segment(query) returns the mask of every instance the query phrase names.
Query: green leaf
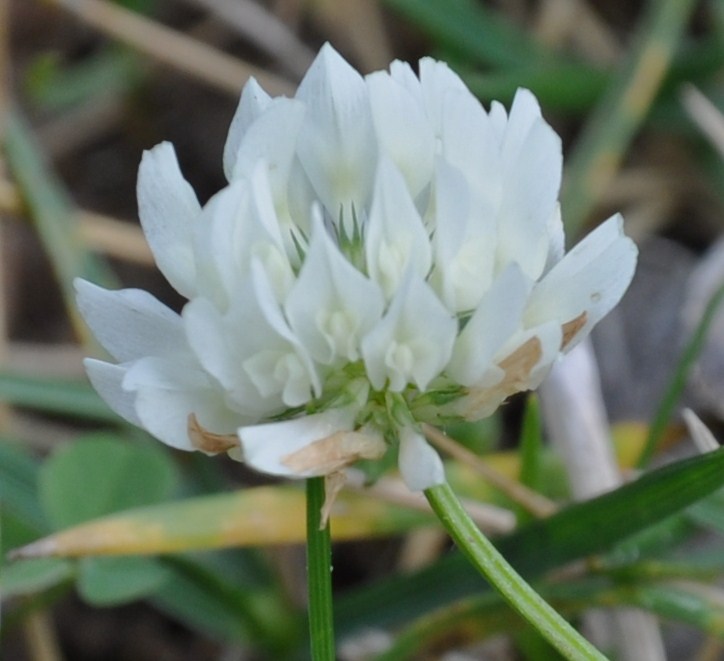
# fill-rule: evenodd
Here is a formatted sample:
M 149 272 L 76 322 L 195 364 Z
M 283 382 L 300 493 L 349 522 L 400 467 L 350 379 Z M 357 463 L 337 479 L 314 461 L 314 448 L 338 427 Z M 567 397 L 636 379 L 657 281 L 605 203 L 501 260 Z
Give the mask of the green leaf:
M 141 445 L 119 440 L 115 437 L 98 435 L 63 447 L 47 460 L 40 472 L 40 499 L 51 523 L 57 530 L 120 510 L 162 502 L 171 495 L 177 483 L 177 476 L 172 462 L 158 444 Z
M 61 111 L 85 103 L 92 102 L 95 97 L 104 97 L 125 92 L 139 79 L 141 70 L 137 57 L 129 51 L 114 47 L 110 47 L 82 60 L 76 64 L 64 67 L 56 53 L 44 53 L 34 58 L 28 69 L 25 86 L 31 99 L 44 110 Z
M 255 588 L 244 582 L 243 577 L 235 581 L 228 581 L 228 573 L 222 573 L 213 561 L 219 554 L 205 554 L 192 560 L 187 556 L 171 556 L 163 559 L 173 572 L 173 580 L 166 583 L 151 599 L 154 605 L 187 624 L 191 628 L 224 640 L 236 642 L 254 640 L 268 652 L 265 658 L 285 658 L 285 651 L 295 644 L 299 644 L 303 628 L 299 617 L 289 609 L 289 601 L 271 587 Z
M 305 501 L 303 492 L 293 486 L 280 485 L 245 489 L 237 492 L 210 495 L 163 503 L 122 512 L 70 527 L 17 550 L 20 557 L 53 555 L 76 556 L 138 554 L 149 555 L 199 549 L 303 543 L 305 538 Z M 342 492 L 330 514 L 335 540 L 368 539 L 375 536 L 396 534 L 434 521 L 431 515 L 366 497 L 362 494 Z M 72 508 L 84 508 L 84 516 L 88 514 L 87 505 L 82 502 Z M 85 501 L 84 491 L 76 496 Z M 60 493 L 62 485 L 55 491 Z
M 607 551 L 625 539 L 682 510 L 724 485 L 724 448 L 716 451 L 669 465 L 644 475 L 638 480 L 592 500 L 570 506 L 547 519 L 536 521 L 497 541 L 496 546 L 512 565 L 527 578 L 534 578 L 553 568 L 586 556 Z M 434 608 L 467 595 L 486 590 L 486 586 L 460 554 L 451 554 L 431 567 L 411 575 L 396 577 L 362 588 L 336 600 L 337 627 L 341 635 L 362 626 L 386 626 L 406 621 Z
M 79 563 L 77 585 L 79 593 L 88 603 L 98 606 L 116 605 L 135 600 L 156 592 L 171 576 L 170 570 L 159 561 L 151 558 L 137 557 L 100 557 L 98 558 L 84 558 Z
M 710 329 L 724 300 L 724 285 L 722 283 L 710 298 L 696 328 L 684 348 L 674 370 L 651 424 L 644 448 L 641 453 L 637 465 L 642 468 L 648 463 L 662 440 L 671 417 L 688 381 L 688 377 L 704 345 Z
M 37 530 L 37 535 L 46 530 L 47 526 L 42 510 L 37 500 L 37 486 L 38 466 L 37 461 L 21 449 L 21 443 L 0 439 L 0 508 L 4 515 L 11 514 L 21 519 L 28 528 Z
M 77 417 L 98 422 L 120 423 L 120 417 L 111 410 L 87 382 L 31 377 L 0 371 L 0 400 L 12 405 L 21 406 L 48 413 Z
M 5 129 L 4 141 L 5 153 L 9 167 L 17 183 L 54 270 L 63 295 L 64 301 L 76 331 L 87 346 L 95 346 L 93 339 L 75 309 L 75 296 L 72 283 L 74 278 L 80 276 L 105 286 L 115 286 L 117 281 L 103 260 L 86 249 L 81 239 L 73 208 L 65 189 L 48 166 L 27 122 L 18 111 L 8 113 Z
M 690 519 L 696 523 L 724 535 L 724 491 L 720 491 L 707 498 L 697 503 L 687 510 L 687 514 Z
M 487 8 L 481 3 L 468 0 L 387 0 L 387 4 L 419 27 L 439 43 L 465 59 L 487 65 L 507 66 L 539 61 L 552 58 L 552 54 L 532 40 L 526 32 L 520 29 L 500 13 Z
M 662 87 L 696 3 L 692 0 L 663 0 L 647 3 L 647 8 L 637 27 L 634 43 L 612 77 L 605 92 L 586 122 L 569 157 L 561 197 L 561 204 L 567 237 L 572 237 L 584 227 L 591 212 L 599 202 L 604 191 L 608 188 L 636 134 L 644 122 Z
M 12 563 L 5 566 L 0 574 L 0 594 L 6 598 L 33 594 L 53 587 L 63 582 L 71 579 L 74 575 L 73 563 L 65 559 L 57 558 L 35 558 Z

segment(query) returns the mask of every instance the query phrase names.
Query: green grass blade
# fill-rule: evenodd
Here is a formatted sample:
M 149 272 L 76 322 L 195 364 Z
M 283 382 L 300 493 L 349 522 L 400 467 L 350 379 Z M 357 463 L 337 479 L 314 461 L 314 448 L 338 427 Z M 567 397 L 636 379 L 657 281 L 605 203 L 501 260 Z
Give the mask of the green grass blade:
M 497 541 L 496 546 L 511 564 L 526 578 L 534 578 L 553 568 L 586 556 L 607 551 L 630 536 L 679 512 L 724 485 L 724 449 L 691 458 L 648 473 L 638 480 L 592 500 L 572 505 L 547 519 L 536 521 Z M 450 555 L 429 568 L 410 576 L 396 577 L 362 588 L 336 600 L 337 628 L 341 635 L 362 626 L 386 626 L 406 621 L 450 601 L 486 589 L 485 585 L 466 564 L 466 560 L 458 555 Z
M 534 42 L 528 34 L 503 17 L 501 13 L 487 8 L 481 3 L 468 0 L 387 0 L 388 5 L 424 31 L 438 43 L 463 57 L 479 64 L 501 66 L 520 65 L 553 57 L 548 51 Z
M 673 414 L 677 403 L 686 385 L 689 373 L 702 349 L 708 334 L 709 330 L 724 299 L 724 284 L 722 284 L 710 298 L 700 321 L 684 349 L 652 421 L 643 449 L 637 463 L 638 467 L 645 467 L 654 454 L 665 433 L 667 425 Z
M 25 119 L 16 111 L 8 115 L 5 137 L 5 152 L 10 169 L 17 182 L 46 252 L 50 259 L 60 286 L 67 309 L 77 333 L 88 347 L 94 344 L 89 332 L 75 310 L 75 298 L 72 282 L 74 278 L 80 276 L 102 285 L 112 287 L 117 284 L 115 279 L 103 261 L 86 250 L 80 237 L 72 206 L 63 187 L 49 169 Z
M 650 0 L 649 7 L 638 32 L 637 45 L 630 51 L 618 73 L 613 78 L 607 91 L 590 118 L 567 163 L 567 171 L 561 201 L 567 235 L 572 237 L 579 233 L 593 208 L 612 179 L 634 135 L 647 114 L 660 88 L 689 17 L 696 3 L 692 0 Z
M 31 377 L 0 371 L 0 401 L 13 405 L 25 407 L 42 412 L 80 418 L 91 421 L 118 424 L 122 420 L 105 403 L 87 383 L 77 381 Z

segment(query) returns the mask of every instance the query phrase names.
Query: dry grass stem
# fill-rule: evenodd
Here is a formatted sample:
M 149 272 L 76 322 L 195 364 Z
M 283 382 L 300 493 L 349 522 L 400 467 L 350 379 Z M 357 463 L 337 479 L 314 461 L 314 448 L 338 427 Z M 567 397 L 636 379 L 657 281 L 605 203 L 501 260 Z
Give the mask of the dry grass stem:
M 686 408 L 681 412 L 685 422 L 690 436 L 697 448 L 702 454 L 714 451 L 721 447 L 710 430 L 691 409 Z
M 50 0 L 55 4 L 78 16 L 81 20 L 106 34 L 155 59 L 229 93 L 238 94 L 246 81 L 253 76 L 272 95 L 289 93 L 293 90 L 289 82 L 256 66 L 226 54 L 210 46 L 124 8 L 101 0 Z
M 206 8 L 214 15 L 223 21 L 224 25 L 234 30 L 263 52 L 273 58 L 296 78 L 301 79 L 313 60 L 315 53 L 300 40 L 288 26 L 272 13 L 259 4 L 245 0 L 185 0 L 185 2 Z
M 154 260 L 142 230 L 139 225 L 102 214 L 84 210 L 77 210 L 77 218 L 81 238 L 90 250 L 104 254 L 110 257 L 147 266 L 154 266 Z M 23 204 L 17 188 L 9 181 L 0 178 L 0 212 L 19 216 L 23 215 Z
M 724 158 L 724 117 L 719 109 L 702 93 L 693 85 L 688 84 L 683 87 L 681 93 L 682 102 L 687 112 L 697 126 Z
M 46 155 L 54 161 L 64 156 L 73 154 L 78 150 L 91 145 L 109 133 L 113 128 L 121 124 L 125 111 L 123 98 L 119 95 L 107 93 L 91 100 L 51 120 L 38 128 L 35 133 Z
M 541 42 L 559 48 L 562 42 L 569 41 L 575 46 L 576 50 L 592 61 L 602 65 L 614 65 L 620 58 L 623 48 L 612 31 L 587 2 L 580 0 L 551 0 L 539 3 L 535 29 L 536 35 Z
M 395 56 L 386 29 L 386 23 L 377 0 L 318 0 L 308 4 L 315 19 L 330 36 L 332 42 L 340 44 L 354 56 L 363 73 L 380 69 L 386 69 Z
M 400 479 L 383 477 L 371 486 L 364 486 L 364 477 L 357 471 L 351 468 L 348 472 L 349 479 L 346 488 L 353 490 L 371 497 L 380 499 L 386 502 L 424 512 L 432 512 L 429 504 L 423 494 L 418 492 L 412 492 Z M 515 515 L 510 511 L 503 508 L 466 499 L 461 499 L 469 515 L 484 532 L 495 534 L 500 534 L 512 531 L 515 527 L 516 523 Z
M 154 266 L 154 259 L 140 226 L 101 214 L 80 210 L 78 214 L 81 237 L 89 248 L 94 251 L 103 253 L 108 256 L 148 266 Z
M 523 507 L 537 517 L 547 517 L 556 511 L 557 507 L 555 503 L 539 493 L 491 468 L 483 459 L 449 437 L 433 426 L 425 424 L 423 428 L 423 432 L 430 442 L 462 463 L 468 465 L 482 476 L 485 480 L 505 494 L 509 498 Z
M 13 341 L 8 344 L 6 358 L 3 364 L 4 369 L 25 376 L 44 378 L 84 378 L 85 372 L 82 366 L 82 361 L 86 354 L 85 350 L 76 344 L 66 343 L 45 343 Z
M 63 661 L 64 657 L 57 639 L 53 621 L 49 614 L 46 610 L 38 610 L 29 614 L 24 621 L 24 630 L 30 656 L 33 661 Z

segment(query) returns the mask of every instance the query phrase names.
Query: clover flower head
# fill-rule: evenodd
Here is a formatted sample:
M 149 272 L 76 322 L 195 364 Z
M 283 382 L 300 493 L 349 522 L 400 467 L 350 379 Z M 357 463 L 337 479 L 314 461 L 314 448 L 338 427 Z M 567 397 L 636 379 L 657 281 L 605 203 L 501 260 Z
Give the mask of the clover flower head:
M 225 451 L 262 472 L 293 477 L 331 474 L 359 459 L 375 459 L 395 447 L 402 476 L 412 489 L 423 489 L 445 480 L 441 460 L 420 434 L 420 424 L 456 416 L 471 420 L 489 415 L 511 394 L 537 387 L 557 358 L 575 345 L 620 300 L 632 277 L 638 252 L 623 232 L 621 216 L 611 217 L 566 254 L 558 200 L 562 166 L 561 145 L 530 91 L 519 90 L 508 113 L 497 101 L 487 111 L 446 64 L 424 57 L 416 75 L 408 64 L 394 61 L 389 70 L 362 77 L 330 45 L 325 45 L 292 98 L 270 98 L 253 79 L 244 87 L 222 157 L 228 185 L 202 207 L 181 174 L 172 145 L 164 142 L 143 155 L 138 181 L 139 216 L 158 265 L 170 284 L 188 300 L 179 315 L 141 290 L 109 291 L 78 280 L 78 308 L 115 363 L 88 359 L 85 366 L 96 389 L 114 410 L 172 447 L 213 453 Z

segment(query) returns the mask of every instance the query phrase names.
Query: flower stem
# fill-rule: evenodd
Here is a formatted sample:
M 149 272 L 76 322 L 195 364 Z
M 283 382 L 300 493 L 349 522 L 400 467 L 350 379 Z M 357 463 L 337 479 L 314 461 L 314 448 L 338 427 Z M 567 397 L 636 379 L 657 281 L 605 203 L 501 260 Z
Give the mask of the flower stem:
M 455 542 L 476 568 L 501 594 L 518 613 L 540 632 L 542 636 L 566 658 L 572 661 L 602 660 L 606 658 L 584 638 L 565 620 L 513 569 L 475 525 L 447 483 L 426 489 L 425 494 L 433 509 Z
M 307 562 L 309 609 L 309 624 L 311 655 L 312 661 L 334 661 L 335 655 L 331 578 L 331 548 L 329 522 L 321 528 L 321 512 L 325 497 L 325 483 L 323 477 L 309 478 L 306 483 L 307 505 Z

